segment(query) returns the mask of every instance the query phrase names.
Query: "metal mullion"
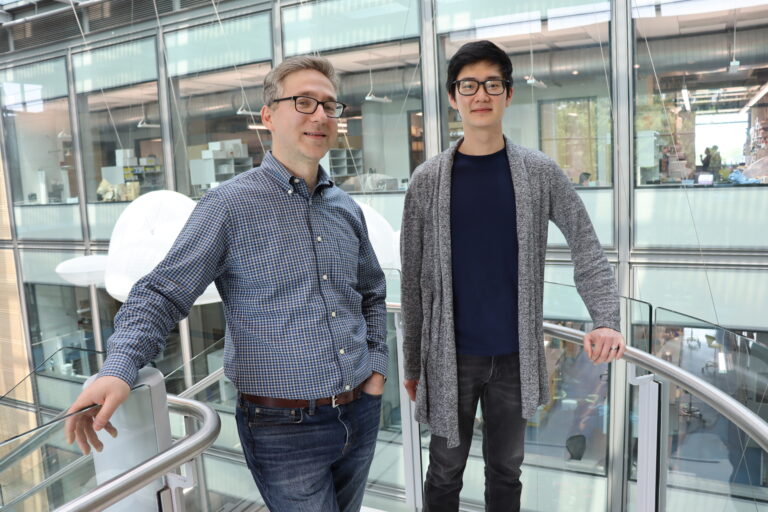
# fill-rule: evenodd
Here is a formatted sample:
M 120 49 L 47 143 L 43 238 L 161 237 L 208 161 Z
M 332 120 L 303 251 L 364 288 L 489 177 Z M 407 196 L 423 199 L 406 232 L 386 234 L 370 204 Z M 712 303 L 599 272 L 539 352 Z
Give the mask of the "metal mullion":
M 167 69 L 165 56 L 164 33 L 162 27 L 158 27 L 156 38 L 157 80 L 158 94 L 158 107 L 160 115 L 161 130 L 163 142 L 164 166 L 166 189 L 176 191 L 176 182 L 172 132 Z
M 284 60 L 284 57 L 282 23 L 281 10 L 281 0 L 274 0 L 271 13 L 272 29 L 272 48 L 273 52 L 272 57 L 272 64 L 274 68 Z
M 424 149 L 426 159 L 431 158 L 441 152 L 440 133 L 440 94 L 438 64 L 437 34 L 435 20 L 435 7 L 434 0 L 423 0 L 419 3 L 420 9 L 421 30 L 420 35 L 421 68 L 422 98 L 424 133 Z
M 617 279 L 620 296 L 632 297 L 630 266 L 631 244 L 632 124 L 631 46 L 630 41 L 631 27 L 630 0 L 616 0 L 611 3 L 611 20 L 610 35 L 613 133 L 614 203 L 614 237 L 617 254 Z M 611 414 L 608 441 L 608 452 L 607 477 L 608 497 L 607 510 L 625 511 L 627 494 L 626 479 L 628 472 L 628 412 L 629 406 L 627 364 L 614 364 L 611 373 L 609 410 Z M 629 339 L 631 324 L 629 317 L 631 306 L 627 303 L 621 326 L 622 331 Z
M 66 61 L 68 89 L 69 108 L 70 128 L 72 132 L 72 144 L 73 148 L 79 198 L 79 206 L 81 219 L 82 237 L 87 253 L 89 253 L 90 247 L 90 233 L 87 208 L 87 199 L 81 143 L 79 120 L 77 106 L 77 98 L 75 88 L 74 68 L 71 49 L 65 56 Z
M 415 419 L 415 404 L 410 399 L 405 387 L 401 385 L 399 391 L 401 410 L 401 418 L 403 461 L 406 506 L 411 510 L 421 510 L 423 506 L 422 465 L 420 434 L 420 428 Z M 405 374 L 403 346 L 403 321 L 401 312 L 394 312 L 394 318 L 397 341 L 397 360 L 400 379 L 404 379 Z
M 191 339 L 188 316 L 178 322 L 180 341 L 185 389 L 191 387 L 194 383 L 192 364 L 192 358 Z

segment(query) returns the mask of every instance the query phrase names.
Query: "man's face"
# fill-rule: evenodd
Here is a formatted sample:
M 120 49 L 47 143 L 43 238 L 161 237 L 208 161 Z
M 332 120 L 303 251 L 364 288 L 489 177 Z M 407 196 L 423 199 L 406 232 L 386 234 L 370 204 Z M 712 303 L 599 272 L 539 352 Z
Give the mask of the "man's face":
M 451 106 L 459 111 L 465 131 L 475 128 L 479 129 L 501 127 L 504 110 L 511 102 L 512 94 L 512 88 L 498 96 L 489 95 L 482 84 L 474 95 L 466 96 L 459 94 L 456 85 L 453 96 L 449 96 Z M 472 79 L 483 82 L 489 79 L 503 79 L 501 71 L 497 65 L 482 61 L 462 67 L 457 76 L 457 80 Z
M 337 119 L 327 117 L 320 104 L 313 114 L 305 114 L 297 111 L 293 100 L 285 100 L 280 102 L 263 106 L 261 111 L 263 124 L 272 132 L 273 153 L 287 165 L 301 161 L 317 164 L 320 160 L 336 142 L 337 134 Z M 282 80 L 280 97 L 307 96 L 320 101 L 336 101 L 336 93 L 330 80 L 317 70 L 301 70 L 288 75 Z

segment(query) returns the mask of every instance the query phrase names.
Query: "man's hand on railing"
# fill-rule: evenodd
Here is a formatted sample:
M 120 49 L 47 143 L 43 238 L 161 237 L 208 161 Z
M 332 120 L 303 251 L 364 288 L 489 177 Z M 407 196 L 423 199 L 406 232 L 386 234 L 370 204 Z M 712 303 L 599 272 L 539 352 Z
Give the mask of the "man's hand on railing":
M 626 349 L 625 341 L 620 333 L 610 328 L 602 327 L 594 330 L 588 333 L 584 336 L 584 349 L 588 357 L 596 364 L 611 362 L 622 357 Z
M 419 381 L 418 379 L 406 379 L 402 382 L 405 388 L 411 401 L 416 401 L 416 393 Z
M 130 386 L 122 379 L 112 376 L 101 376 L 84 389 L 66 413 L 73 413 L 96 403 L 101 407 L 96 407 L 82 413 L 71 416 L 66 420 L 65 429 L 66 440 L 70 444 L 76 441 L 82 453 L 86 455 L 90 453 L 91 446 L 98 451 L 102 450 L 103 446 L 96 433 L 103 428 L 113 437 L 117 437 L 117 430 L 109 421 L 112 415 L 119 405 L 126 400 L 130 393 Z

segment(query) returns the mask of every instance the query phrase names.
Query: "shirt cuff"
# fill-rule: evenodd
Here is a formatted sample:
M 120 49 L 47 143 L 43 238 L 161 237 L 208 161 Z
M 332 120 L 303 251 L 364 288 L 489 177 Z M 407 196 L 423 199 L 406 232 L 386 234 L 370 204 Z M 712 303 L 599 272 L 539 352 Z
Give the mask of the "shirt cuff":
M 110 354 L 107 358 L 99 372 L 99 376 L 112 376 L 117 377 L 126 382 L 132 388 L 138 376 L 138 370 L 136 367 L 134 362 L 127 356 L 119 354 Z
M 382 375 L 387 379 L 388 365 L 388 358 L 386 354 L 382 354 L 378 352 L 370 352 L 371 364 L 371 368 L 372 372 L 380 373 Z

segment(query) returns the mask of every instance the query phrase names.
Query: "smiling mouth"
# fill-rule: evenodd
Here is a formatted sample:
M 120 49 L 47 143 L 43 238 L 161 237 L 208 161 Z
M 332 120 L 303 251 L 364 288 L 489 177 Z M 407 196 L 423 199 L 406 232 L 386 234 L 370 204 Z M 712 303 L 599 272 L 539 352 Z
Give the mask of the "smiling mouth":
M 304 135 L 314 138 L 325 138 L 326 136 L 326 134 L 319 132 L 304 132 L 303 131 Z
M 481 108 L 479 109 L 474 109 L 470 111 L 472 112 L 490 112 L 493 110 L 489 108 Z

